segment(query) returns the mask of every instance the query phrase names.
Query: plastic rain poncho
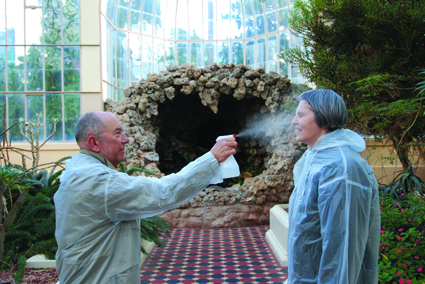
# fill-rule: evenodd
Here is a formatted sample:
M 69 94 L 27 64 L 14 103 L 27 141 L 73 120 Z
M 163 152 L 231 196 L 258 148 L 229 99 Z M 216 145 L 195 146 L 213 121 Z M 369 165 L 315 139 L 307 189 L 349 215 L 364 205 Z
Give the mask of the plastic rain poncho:
M 295 188 L 290 198 L 289 209 L 288 256 L 288 284 L 309 283 L 336 283 L 353 284 L 358 283 L 365 284 L 378 282 L 378 260 L 380 233 L 380 215 L 378 185 L 373 171 L 366 161 L 357 153 L 365 150 L 365 141 L 353 131 L 340 129 L 326 134 L 319 138 L 312 148 L 308 149 L 296 164 L 294 170 Z
M 83 154 L 85 150 L 78 154 L 74 154 L 70 160 L 66 161 L 66 169 L 60 177 L 61 185 L 54 197 L 56 209 L 56 237 L 58 244 L 58 249 L 56 255 L 56 266 L 61 284 L 78 283 L 102 284 L 107 283 L 140 284 L 140 269 L 141 243 L 139 219 L 156 215 L 178 206 L 194 197 L 209 184 L 210 179 L 219 168 L 219 164 L 214 156 L 209 152 L 188 165 L 178 173 L 169 175 L 161 178 L 139 176 L 135 177 L 119 172 L 102 156 L 93 152 L 89 155 Z

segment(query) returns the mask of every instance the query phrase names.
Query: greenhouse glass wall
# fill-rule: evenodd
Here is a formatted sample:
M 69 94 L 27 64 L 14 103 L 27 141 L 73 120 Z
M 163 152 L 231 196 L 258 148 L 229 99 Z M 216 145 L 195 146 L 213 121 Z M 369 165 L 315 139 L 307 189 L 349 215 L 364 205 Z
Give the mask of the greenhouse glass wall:
M 1 122 L 0 133 L 15 123 L 22 117 L 25 121 L 36 120 L 36 114 L 41 114 L 40 140 L 43 141 L 53 130 L 52 118 L 58 118 L 57 131 L 50 141 L 57 142 L 74 141 L 74 131 L 77 120 L 80 115 L 80 23 L 79 0 L 0 0 L 0 116 L 6 127 Z M 16 126 L 8 138 L 16 142 L 25 141 L 23 137 Z
M 147 74 L 162 72 L 169 65 L 178 65 L 189 63 L 197 67 L 207 66 L 216 63 L 246 64 L 254 68 L 264 67 L 267 72 L 275 72 L 289 76 L 293 83 L 304 83 L 303 79 L 297 68 L 279 60 L 277 56 L 284 48 L 301 46 L 301 39 L 291 34 L 288 22 L 290 10 L 294 1 L 281 0 L 194 0 L 107 0 L 106 12 L 101 16 L 106 20 L 106 46 L 103 50 L 107 59 L 103 80 L 109 98 L 116 100 L 123 98 L 125 88 L 129 87 L 131 82 L 146 78 Z
M 91 110 L 103 110 L 103 101 L 108 97 L 117 100 L 123 98 L 124 91 L 132 82 L 145 79 L 148 73 L 159 73 L 171 65 L 191 64 L 197 67 L 207 66 L 216 63 L 246 64 L 254 68 L 260 68 L 286 75 L 296 84 L 305 83 L 297 68 L 279 60 L 277 56 L 284 48 L 300 46 L 302 40 L 291 34 L 288 22 L 293 1 L 289 0 L 73 0 L 0 0 L 0 101 L 1 133 L 22 118 L 27 121 L 36 119 L 36 114 L 41 114 L 41 141 L 45 140 L 53 129 L 52 118 L 58 118 L 57 132 L 49 142 L 74 142 L 73 132 L 78 118 L 81 114 Z M 15 142 L 25 142 L 17 126 L 6 134 Z

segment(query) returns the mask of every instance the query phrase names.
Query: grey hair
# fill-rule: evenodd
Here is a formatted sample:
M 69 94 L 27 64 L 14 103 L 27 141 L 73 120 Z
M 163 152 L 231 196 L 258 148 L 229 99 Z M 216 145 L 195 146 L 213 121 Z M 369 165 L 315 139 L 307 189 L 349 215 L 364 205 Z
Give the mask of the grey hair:
M 305 100 L 310 106 L 315 115 L 316 122 L 320 128 L 328 128 L 330 132 L 335 131 L 333 130 L 344 128 L 347 122 L 348 116 L 346 106 L 344 100 L 335 92 L 331 90 L 327 89 L 318 89 L 314 90 L 311 90 L 303 93 L 298 97 L 298 101 Z
M 97 137 L 103 142 L 102 132 L 107 126 L 98 115 L 99 111 L 90 111 L 83 115 L 79 120 L 75 129 L 75 137 L 77 143 L 87 141 L 89 135 L 93 135 Z

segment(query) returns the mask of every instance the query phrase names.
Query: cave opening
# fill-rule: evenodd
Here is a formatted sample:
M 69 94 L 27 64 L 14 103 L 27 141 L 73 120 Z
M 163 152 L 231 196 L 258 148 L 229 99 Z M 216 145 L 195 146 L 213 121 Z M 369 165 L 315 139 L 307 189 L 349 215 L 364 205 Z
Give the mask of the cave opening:
M 250 117 L 259 111 L 264 104 L 264 100 L 256 97 L 245 98 L 241 100 L 237 100 L 231 96 L 222 94 L 219 99 L 217 115 L 209 108 L 203 105 L 198 95 L 193 95 L 178 95 L 172 100 L 167 100 L 158 107 L 158 116 L 152 118 L 152 122 L 159 130 L 159 137 L 157 141 L 156 150 L 159 156 L 158 168 L 165 174 L 176 173 L 191 161 L 202 155 L 211 149 L 215 143 L 218 136 L 240 133 L 245 127 Z M 238 145 L 237 152 L 234 156 L 240 167 L 241 177 L 250 175 L 254 176 L 262 172 L 267 154 L 265 147 L 260 145 L 253 137 L 237 138 Z

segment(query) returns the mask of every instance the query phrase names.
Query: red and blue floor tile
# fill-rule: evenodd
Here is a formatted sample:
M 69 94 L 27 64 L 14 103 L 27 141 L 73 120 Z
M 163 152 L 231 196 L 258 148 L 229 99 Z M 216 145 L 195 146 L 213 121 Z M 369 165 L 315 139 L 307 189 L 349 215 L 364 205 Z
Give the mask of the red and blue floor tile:
M 173 229 L 170 239 L 164 240 L 165 247 L 155 248 L 142 266 L 141 273 L 141 283 L 159 283 L 243 283 L 283 283 L 287 276 L 287 268 L 278 265 L 266 243 L 264 236 L 270 226 L 261 226 L 257 227 L 202 229 Z

